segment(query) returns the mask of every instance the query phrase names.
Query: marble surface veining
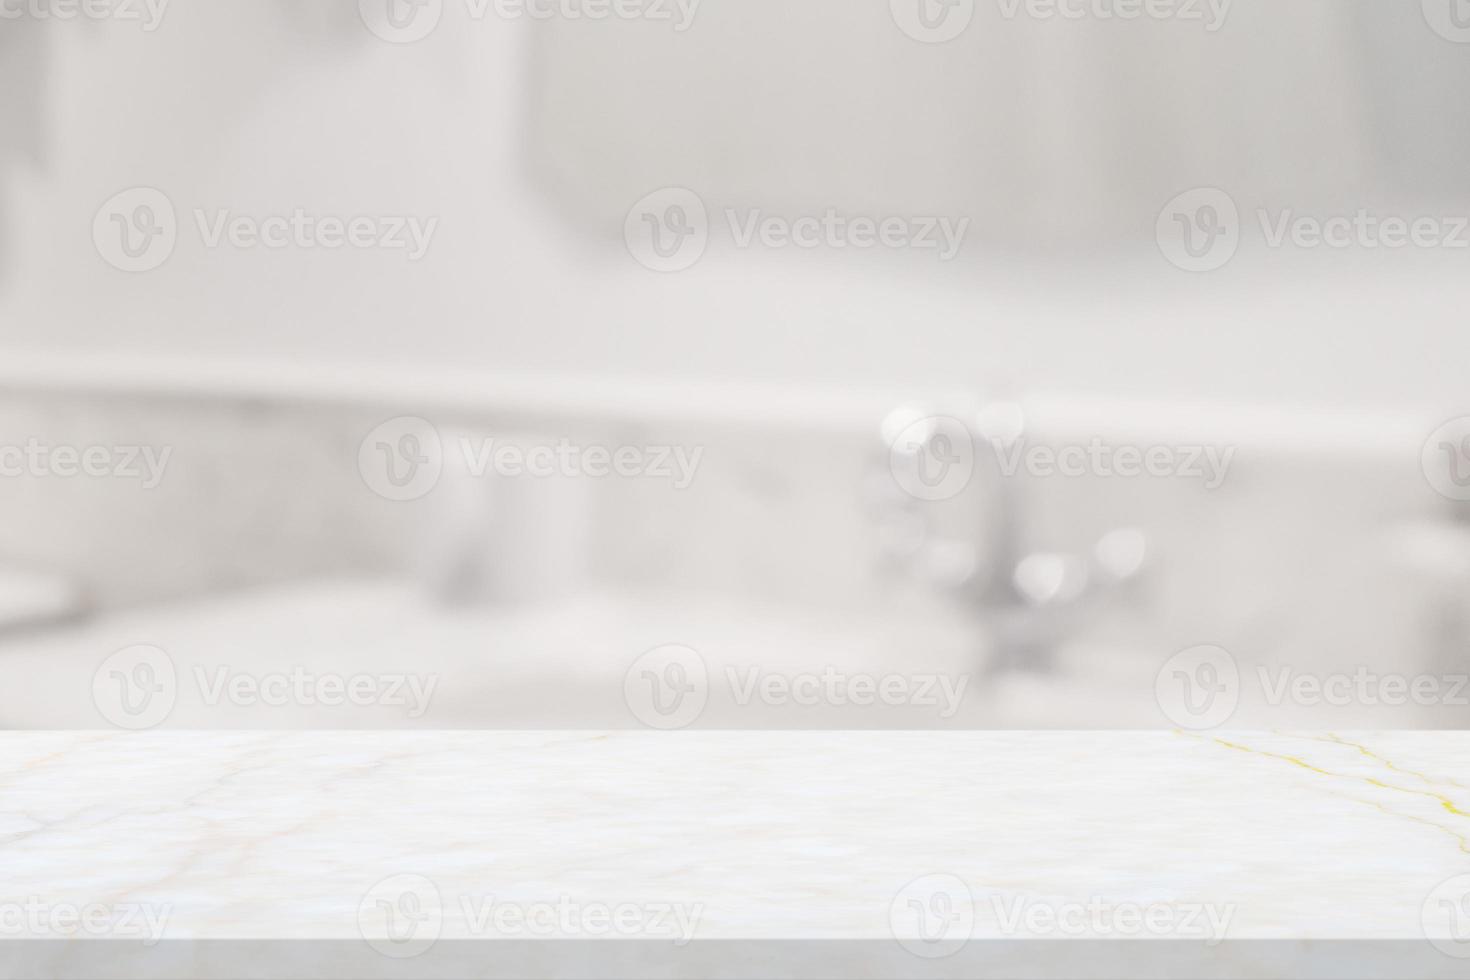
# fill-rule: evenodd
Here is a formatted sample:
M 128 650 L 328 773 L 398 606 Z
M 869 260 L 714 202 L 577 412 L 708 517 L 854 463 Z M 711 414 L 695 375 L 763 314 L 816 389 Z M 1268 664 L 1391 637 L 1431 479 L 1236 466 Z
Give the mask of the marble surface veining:
M 0 903 L 140 905 L 166 911 L 167 938 L 357 938 L 364 899 L 386 878 L 406 875 L 431 881 L 442 898 L 443 936 L 474 936 L 482 902 L 668 905 L 698 910 L 697 938 L 879 938 L 889 936 L 894 899 L 918 877 L 954 876 L 975 896 L 975 936 L 998 934 L 1007 902 L 1208 905 L 1229 910 L 1229 938 L 1423 938 L 1425 898 L 1447 877 L 1470 871 L 1470 733 L 1313 734 L 788 732 L 660 733 L 8 733 L 0 742 Z

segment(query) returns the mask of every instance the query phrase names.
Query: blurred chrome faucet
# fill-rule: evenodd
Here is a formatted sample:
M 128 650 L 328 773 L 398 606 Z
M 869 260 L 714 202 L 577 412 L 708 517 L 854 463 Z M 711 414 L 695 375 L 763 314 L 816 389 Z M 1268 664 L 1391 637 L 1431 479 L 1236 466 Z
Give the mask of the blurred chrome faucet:
M 1118 594 L 1141 574 L 1147 559 L 1147 540 L 1138 528 L 1122 527 L 1108 531 L 1083 553 L 1059 553 L 1027 550 L 1025 543 L 1027 517 L 1023 505 L 1025 422 L 1020 405 L 1004 402 L 945 413 L 938 406 L 898 408 L 885 419 L 882 431 L 888 474 L 875 481 L 881 553 L 885 559 L 907 574 L 956 595 L 975 610 L 995 642 L 989 666 L 997 670 L 1050 671 L 1056 646 L 1083 626 L 1108 596 Z

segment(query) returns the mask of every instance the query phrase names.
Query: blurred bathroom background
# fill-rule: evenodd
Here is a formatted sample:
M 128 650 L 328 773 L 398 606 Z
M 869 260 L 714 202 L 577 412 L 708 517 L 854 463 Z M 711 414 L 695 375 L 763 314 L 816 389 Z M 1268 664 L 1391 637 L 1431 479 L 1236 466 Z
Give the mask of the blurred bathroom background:
M 1470 671 L 1470 455 L 1467 387 L 1470 216 L 1470 5 L 1460 0 L 1181 0 L 1129 18 L 1130 0 L 525 0 L 274 0 L 264 3 L 0 1 L 0 450 L 0 727 L 1005 727 L 1181 727 L 1160 687 L 1181 650 L 1227 650 L 1248 688 L 1267 673 L 1431 678 L 1440 698 L 1241 701 L 1237 724 L 1450 727 L 1470 722 L 1454 679 Z M 370 705 L 209 694 L 217 678 L 302 675 L 434 678 L 432 701 L 416 714 L 386 696 Z M 964 233 L 954 252 L 841 240 L 799 246 L 744 229 L 753 215 L 789 226 L 833 214 Z M 1361 214 L 1435 223 L 1406 244 L 1360 228 L 1341 246 L 1271 236 L 1278 221 Z M 1025 448 L 1166 451 L 1159 473 L 1009 464 Z M 947 715 L 919 697 L 861 706 L 852 678 L 966 678 L 962 704 Z M 296 215 L 370 223 L 357 245 L 294 237 L 262 246 L 230 223 Z M 662 270 L 632 238 L 644 218 L 700 229 L 701 253 Z M 1235 225 L 1228 258 L 1167 241 L 1174 202 L 1205 194 L 1182 229 Z M 168 711 L 127 725 L 99 692 L 130 679 L 167 688 Z M 540 476 L 483 467 L 492 448 L 573 447 L 578 458 Z M 651 716 L 634 691 L 644 681 L 699 687 L 698 711 Z M 836 676 L 839 695 L 741 694 L 742 679 Z M 914 486 L 905 467 L 959 460 L 972 477 L 940 494 Z M 626 474 L 585 455 L 631 449 Z

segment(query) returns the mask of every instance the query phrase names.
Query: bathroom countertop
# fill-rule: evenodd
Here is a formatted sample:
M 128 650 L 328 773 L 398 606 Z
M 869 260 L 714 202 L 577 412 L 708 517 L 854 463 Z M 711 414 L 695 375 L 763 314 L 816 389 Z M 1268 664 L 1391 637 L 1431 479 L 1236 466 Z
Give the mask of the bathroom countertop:
M 977 399 L 977 382 L 942 389 L 806 383 L 797 386 L 718 378 L 621 377 L 616 374 L 474 369 L 442 364 L 313 362 L 309 359 L 200 358 L 114 352 L 96 356 L 7 348 L 0 359 L 0 389 L 147 396 L 169 395 L 350 406 L 412 405 L 414 411 L 505 412 L 563 418 L 615 418 L 648 423 L 741 424 L 755 431 L 800 429 L 870 439 L 882 418 L 896 407 L 911 403 L 942 405 L 953 412 Z M 1203 401 L 1174 397 L 1128 398 L 1083 394 L 1064 389 L 1031 391 L 1022 401 L 1031 435 L 1045 438 L 1079 432 L 1135 439 L 1204 440 L 1297 454 L 1327 452 L 1388 456 L 1419 447 L 1428 432 L 1445 420 L 1446 408 L 1399 409 L 1259 404 L 1259 400 Z M 1028 296 L 1026 314 L 1037 314 Z
M 685 722 L 698 729 L 994 729 L 1164 727 L 1171 724 L 1154 697 L 1161 656 L 1112 656 L 1116 649 L 1087 646 L 1060 655 L 1057 676 L 1021 672 L 982 678 L 984 636 L 967 610 L 946 601 L 898 615 L 843 613 L 695 594 L 585 594 L 545 604 L 445 607 L 409 581 L 326 579 L 109 612 L 55 628 L 0 637 L 0 675 L 18 679 L 0 687 L 0 730 L 203 729 L 648 730 L 629 698 L 625 677 L 649 650 L 673 646 L 691 648 L 705 668 L 707 703 Z M 829 668 L 848 675 L 914 677 L 916 704 L 813 703 L 793 697 L 777 703 L 743 694 L 752 677 L 821 675 Z M 325 703 L 323 698 L 237 699 L 220 696 L 222 680 L 293 677 L 299 671 L 316 676 L 404 677 L 406 683 L 381 703 Z M 117 715 L 115 676 L 135 669 L 110 658 L 140 645 L 157 650 L 156 674 L 175 678 L 165 710 L 133 720 Z M 1423 720 L 1346 722 L 1302 720 L 1295 727 L 1423 727 Z
M 373 919 L 382 902 L 424 910 L 438 940 L 605 936 L 574 915 L 535 926 L 489 914 L 499 907 L 629 908 L 628 937 L 726 940 L 880 940 L 892 946 L 920 942 L 902 916 L 913 900 L 948 911 L 965 936 L 982 939 L 1099 938 L 1410 940 L 1420 947 L 1437 927 L 1427 904 L 1446 878 L 1470 872 L 1470 733 L 1317 734 L 789 732 L 617 733 L 399 732 L 171 732 L 107 733 L 7 733 L 0 741 L 0 853 L 5 903 L 133 910 L 130 927 L 167 940 L 315 939 L 383 943 L 387 926 Z M 57 938 L 52 926 L 25 929 L 0 913 L 4 938 Z M 1159 918 L 1143 932 L 1114 915 L 1130 907 Z M 1077 911 L 1064 927 L 1033 907 Z M 121 925 L 98 936 L 132 938 Z M 1455 970 L 1470 961 L 1441 956 Z

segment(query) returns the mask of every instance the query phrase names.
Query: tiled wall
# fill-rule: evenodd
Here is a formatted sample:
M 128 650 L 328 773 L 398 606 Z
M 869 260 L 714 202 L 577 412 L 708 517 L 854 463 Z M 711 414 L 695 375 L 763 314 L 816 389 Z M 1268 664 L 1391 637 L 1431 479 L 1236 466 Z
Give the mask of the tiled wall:
M 328 575 L 424 574 L 449 543 L 463 550 L 470 528 L 451 496 L 439 491 L 412 503 L 393 503 L 373 495 L 357 472 L 358 445 L 373 426 L 405 409 L 212 399 L 15 393 L 0 399 L 0 445 L 145 445 L 173 450 L 161 485 L 144 490 L 136 479 L 0 477 L 0 561 L 71 573 L 105 606 L 155 602 L 207 592 Z M 1208 492 L 1193 480 L 1025 479 L 1015 515 L 1028 548 L 1077 552 L 1114 526 L 1140 525 L 1151 541 L 1150 569 L 1134 589 L 1103 606 L 1090 627 L 1122 643 L 1169 647 L 1221 641 L 1267 659 L 1310 652 L 1333 661 L 1373 662 L 1412 647 L 1428 658 L 1444 645 L 1445 622 L 1453 623 L 1463 576 L 1433 552 L 1455 552 L 1458 516 L 1424 486 L 1413 446 L 1400 457 L 1294 456 L 1240 446 L 1226 484 Z M 885 455 L 859 424 L 843 437 L 793 428 L 492 418 L 424 413 L 444 430 L 479 434 L 530 432 L 605 445 L 675 445 L 704 451 L 693 486 L 676 491 L 667 480 L 604 478 L 573 499 L 588 527 L 586 576 L 599 587 L 713 592 L 795 604 L 855 608 L 902 599 L 924 587 L 901 579 L 879 559 L 869 482 L 884 478 Z
M 283 406 L 173 399 L 14 395 L 0 400 L 0 445 L 23 446 L 31 438 L 50 446 L 142 446 L 171 453 L 161 483 L 148 490 L 135 478 L 43 475 L 0 478 L 0 558 L 75 574 L 102 605 L 136 603 L 343 569 L 381 567 L 391 562 L 391 553 L 369 533 L 356 473 L 342 462 L 355 460 L 354 423 L 343 414 Z
M 49 447 L 140 446 L 170 453 L 161 483 L 148 490 L 135 478 L 42 475 L 0 478 L 0 560 L 74 573 L 102 605 L 137 603 L 313 575 L 417 572 L 439 537 L 454 533 L 455 507 L 442 486 L 423 499 L 401 504 L 380 499 L 366 486 L 358 471 L 358 446 L 375 425 L 406 410 L 177 398 L 13 394 L 0 400 L 0 446 L 24 446 L 31 438 Z M 681 491 L 662 478 L 594 479 L 583 503 L 593 513 L 590 572 L 597 579 L 632 586 L 674 582 L 696 590 L 767 591 L 799 599 L 839 599 L 864 585 L 870 549 L 861 508 L 862 476 L 873 462 L 851 443 L 724 430 L 667 429 L 622 424 L 486 418 L 420 412 L 445 431 L 477 437 L 529 432 L 589 445 L 675 445 L 703 452 L 692 486 Z

